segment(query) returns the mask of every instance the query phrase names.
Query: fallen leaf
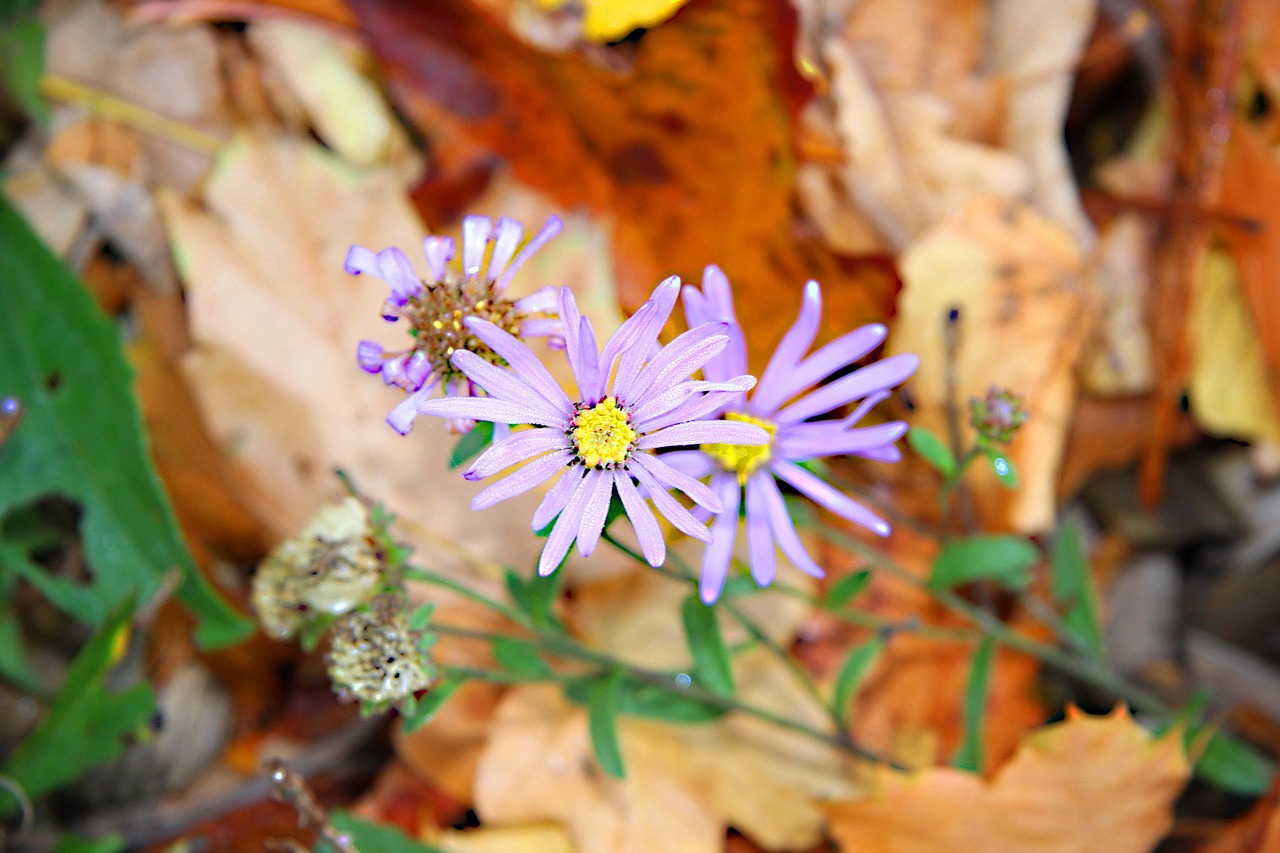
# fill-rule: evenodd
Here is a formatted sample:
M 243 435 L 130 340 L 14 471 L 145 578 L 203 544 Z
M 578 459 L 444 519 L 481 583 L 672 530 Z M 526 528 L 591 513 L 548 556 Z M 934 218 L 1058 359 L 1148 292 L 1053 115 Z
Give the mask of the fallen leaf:
M 1029 417 L 1008 448 L 1008 457 L 1019 473 L 1020 487 L 1008 491 L 985 466 L 975 466 L 968 479 L 988 527 L 1029 532 L 1051 529 L 1055 514 L 1054 488 L 1074 395 L 1074 366 L 1088 331 L 1089 309 L 1083 282 L 1084 269 L 1074 241 L 1066 231 L 1020 203 L 984 196 L 916 241 L 900 259 L 904 285 L 889 350 L 918 354 L 922 367 L 904 386 L 916 404 L 914 424 L 947 435 L 945 372 L 955 371 L 954 393 L 965 434 L 969 435 L 967 408 L 970 398 L 982 398 L 993 384 L 1022 395 Z M 951 365 L 945 346 L 948 311 L 958 309 L 959 348 Z
M 1067 721 L 1044 728 L 1028 736 L 1016 754 L 988 782 L 976 775 L 951 768 L 931 768 L 904 775 L 881 767 L 875 774 L 875 791 L 865 798 L 826 803 L 824 807 L 839 849 L 861 853 L 931 853 L 938 850 L 978 850 L 992 852 L 1107 850 L 1111 853 L 1147 853 L 1172 825 L 1172 804 L 1190 775 L 1179 732 L 1155 738 L 1143 729 L 1122 708 L 1103 718 L 1070 713 Z
M 1197 853 L 1265 853 L 1280 849 L 1280 782 L 1273 783 L 1271 790 L 1243 815 L 1231 822 L 1209 842 L 1197 848 Z
M 531 825 L 511 828 L 482 828 L 463 831 L 445 831 L 434 842 L 447 853 L 575 853 L 576 849 L 564 829 L 555 825 Z

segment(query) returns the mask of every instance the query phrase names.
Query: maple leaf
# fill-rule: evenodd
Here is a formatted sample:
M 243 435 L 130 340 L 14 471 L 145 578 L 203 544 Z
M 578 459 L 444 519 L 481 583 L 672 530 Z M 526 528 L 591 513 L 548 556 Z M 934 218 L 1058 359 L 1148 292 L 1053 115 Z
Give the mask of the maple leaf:
M 1154 846 L 1172 824 L 1171 807 L 1190 773 L 1179 731 L 1155 738 L 1138 725 L 1122 707 L 1106 717 L 1090 717 L 1073 710 L 1066 721 L 1035 731 L 989 782 L 967 772 L 941 767 L 904 774 L 878 769 L 875 792 L 866 798 L 827 803 L 824 807 L 839 849 L 861 853 L 927 853 L 939 850 L 980 850 L 984 853 L 1016 853 L 1033 850 L 1043 853 L 1071 853 L 1082 850 L 1105 850 L 1111 853 L 1144 853 Z

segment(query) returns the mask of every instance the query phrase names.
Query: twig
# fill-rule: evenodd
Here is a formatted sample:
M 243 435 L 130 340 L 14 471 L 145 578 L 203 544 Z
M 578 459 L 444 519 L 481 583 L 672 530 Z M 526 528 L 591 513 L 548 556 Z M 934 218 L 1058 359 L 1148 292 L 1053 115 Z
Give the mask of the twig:
M 186 147 L 210 156 L 217 154 L 225 144 L 224 140 L 213 134 L 165 116 L 97 89 L 58 75 L 48 74 L 41 79 L 40 91 L 47 98 L 85 107 L 91 113 L 148 135 Z

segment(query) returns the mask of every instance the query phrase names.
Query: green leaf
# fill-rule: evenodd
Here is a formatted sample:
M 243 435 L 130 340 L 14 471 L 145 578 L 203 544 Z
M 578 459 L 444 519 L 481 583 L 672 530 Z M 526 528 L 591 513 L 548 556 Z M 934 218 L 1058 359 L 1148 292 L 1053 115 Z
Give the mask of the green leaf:
M 168 572 L 176 567 L 183 576 L 176 596 L 197 616 L 196 641 L 206 648 L 228 645 L 250 635 L 254 625 L 231 608 L 199 573 L 179 534 L 170 505 L 144 448 L 142 422 L 116 330 L 74 276 L 54 257 L 7 202 L 0 197 L 0 386 L 0 396 L 17 396 L 26 414 L 0 450 L 0 517 L 47 494 L 59 494 L 78 501 L 83 509 L 80 532 L 93 580 L 85 588 L 98 603 L 92 614 L 71 614 L 97 623 L 115 604 L 132 596 L 138 601 L 148 601 Z
M 1195 773 L 1203 779 L 1229 792 L 1256 798 L 1266 793 L 1276 772 L 1276 764 L 1253 746 L 1223 731 L 1215 731 L 1210 736 L 1194 766 Z M 1189 726 L 1186 735 L 1189 748 L 1201 740 L 1205 729 L 1201 726 Z
M 987 636 L 980 643 L 974 657 L 965 691 L 963 710 L 963 739 L 952 760 L 953 767 L 977 773 L 981 771 L 983 748 L 983 730 L 985 718 L 986 699 L 989 688 L 996 646 L 994 638 Z
M 588 708 L 589 730 L 593 752 L 600 767 L 608 776 L 619 779 L 624 778 L 625 772 L 617 730 L 617 719 L 623 682 L 623 671 L 615 667 L 608 673 L 591 684 L 588 690 Z
M 619 712 L 625 715 L 681 724 L 695 724 L 718 720 L 728 712 L 724 706 L 704 702 L 686 694 L 673 675 L 671 687 L 664 687 L 624 677 L 619 700 Z M 590 691 L 595 682 L 589 678 L 567 684 L 563 691 L 569 700 L 583 706 L 589 705 Z M 690 685 L 693 681 L 684 675 Z
M 556 571 L 546 576 L 540 576 L 535 572 L 528 582 L 511 570 L 507 570 L 505 578 L 508 591 L 517 608 L 527 614 L 537 626 L 544 627 L 556 624 L 556 620 L 552 612 L 552 606 L 558 595 L 563 574 L 563 563 Z
M 911 449 L 946 479 L 950 479 L 957 473 L 957 462 L 951 450 L 931 431 L 922 427 L 912 426 L 907 435 L 907 441 Z
M 53 853 L 118 853 L 126 849 L 126 843 L 120 835 L 113 834 L 101 838 L 87 839 L 72 835 L 64 835 L 59 838 L 57 846 L 53 849 Z
M 412 732 L 429 722 L 452 694 L 465 683 L 463 679 L 449 675 L 445 675 L 436 682 L 423 696 L 419 698 L 411 714 L 406 714 L 402 719 L 402 731 L 407 734 Z
M 871 580 L 871 570 L 861 570 L 851 574 L 845 575 L 836 580 L 829 588 L 823 600 L 823 606 L 833 610 L 841 608 L 863 592 Z
M 1050 558 L 1052 592 L 1055 603 L 1063 610 L 1065 622 L 1093 658 L 1103 660 L 1105 656 L 1103 639 L 1098 617 L 1097 595 L 1078 529 L 1074 524 L 1063 525 L 1055 538 L 1051 549 Z
M 843 719 L 847 716 L 852 699 L 863 682 L 872 665 L 878 660 L 884 650 L 884 640 L 877 635 L 852 648 L 847 656 L 836 678 L 833 694 L 833 706 Z
M 492 443 L 494 424 L 487 421 L 479 421 L 474 428 L 461 437 L 453 449 L 448 464 L 450 469 L 455 469 L 465 464 L 484 450 Z
M 48 109 L 40 93 L 40 81 L 45 67 L 45 26 L 33 17 L 16 21 L 0 29 L 0 82 L 26 114 L 46 125 L 49 118 Z
M 39 695 L 44 693 L 44 687 L 26 659 L 20 623 L 11 608 L 0 609 L 0 677 L 23 690 Z
M 109 762 L 120 754 L 126 738 L 143 730 L 155 708 L 154 696 L 149 684 L 140 683 L 120 692 L 110 692 L 106 686 L 109 671 L 128 645 L 133 601 L 126 600 L 100 625 L 73 661 L 62 686 L 38 728 L 14 750 L 0 770 L 18 782 L 30 798 L 36 799 L 72 781 L 89 768 Z
M 395 827 L 376 823 L 362 819 L 344 810 L 333 810 L 329 816 L 330 824 L 338 831 L 349 836 L 355 848 L 366 853 L 443 853 L 440 848 L 414 840 Z M 319 842 L 315 848 L 316 853 L 334 853 L 334 848 L 326 842 Z
M 990 580 L 1014 591 L 1025 589 L 1031 581 L 1030 569 L 1041 558 L 1038 549 L 1026 538 L 1008 535 L 994 535 L 948 540 L 934 562 L 929 584 L 932 589 L 943 589 L 980 580 Z
M 553 671 L 542 657 L 540 649 L 534 644 L 514 637 L 500 636 L 492 640 L 492 653 L 495 659 L 502 667 L 516 673 L 537 678 L 550 676 Z
M 1011 460 L 997 448 L 985 445 L 982 449 L 998 479 L 1008 488 L 1013 489 L 1017 488 L 1019 480 L 1016 468 Z
M 409 627 L 411 631 L 423 631 L 429 626 L 435 609 L 435 603 L 428 602 L 420 606 L 413 611 L 409 618 Z
M 702 603 L 696 593 L 692 593 L 683 601 L 681 613 L 686 639 L 692 654 L 697 681 L 711 691 L 721 695 L 732 696 L 734 692 L 734 683 L 731 657 L 724 641 L 715 608 Z

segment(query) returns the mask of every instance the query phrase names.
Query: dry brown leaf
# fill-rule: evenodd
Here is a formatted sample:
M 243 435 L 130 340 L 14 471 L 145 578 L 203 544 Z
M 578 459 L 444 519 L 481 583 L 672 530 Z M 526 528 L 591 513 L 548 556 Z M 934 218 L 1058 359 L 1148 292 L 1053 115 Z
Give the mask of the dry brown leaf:
M 971 397 L 982 397 L 993 383 L 1023 395 L 1030 417 L 1009 448 L 1009 457 L 1019 472 L 1020 486 L 1015 492 L 1003 487 L 986 466 L 976 466 L 969 481 L 985 518 L 991 526 L 1029 532 L 1050 529 L 1055 515 L 1054 487 L 1074 395 L 1073 369 L 1088 329 L 1082 262 L 1070 234 L 1019 202 L 983 196 L 921 238 L 901 258 L 904 287 L 890 344 L 891 351 L 918 353 L 922 366 L 905 386 L 917 404 L 914 423 L 947 435 L 945 373 L 948 368 L 944 330 L 950 308 L 960 310 L 961 343 L 955 360 L 956 400 L 963 414 Z
M 987 853 L 1075 853 L 1083 850 L 1113 853 L 1147 853 L 1172 824 L 1172 805 L 1190 773 L 1179 731 L 1155 739 L 1121 709 L 1106 717 L 1089 717 L 1074 712 L 1066 722 L 1048 726 L 1028 736 L 1017 753 L 988 783 L 976 775 L 950 768 L 932 768 L 905 775 L 879 769 L 876 792 L 867 798 L 828 803 L 825 807 L 839 849 L 859 853 L 933 853 L 940 850 L 972 850 Z
M 1272 853 L 1280 848 L 1280 781 L 1276 781 L 1267 795 L 1262 798 L 1247 812 L 1226 826 L 1212 841 L 1197 848 L 1197 853 Z
M 460 831 L 447 831 L 432 839 L 432 843 L 448 853 L 575 853 L 575 849 L 564 829 L 555 825 L 532 825 L 520 827 L 500 828 L 483 828 Z

